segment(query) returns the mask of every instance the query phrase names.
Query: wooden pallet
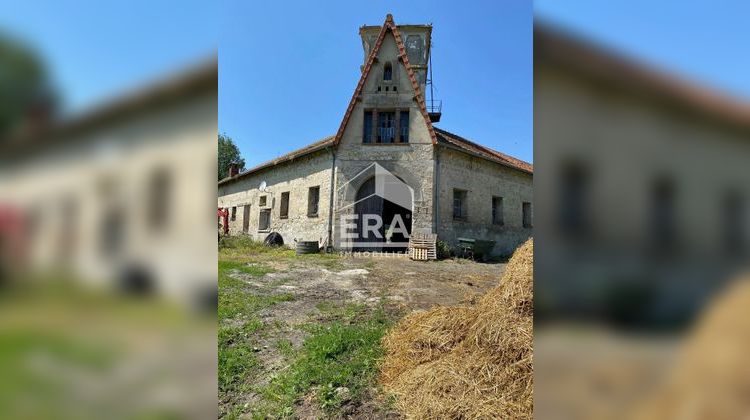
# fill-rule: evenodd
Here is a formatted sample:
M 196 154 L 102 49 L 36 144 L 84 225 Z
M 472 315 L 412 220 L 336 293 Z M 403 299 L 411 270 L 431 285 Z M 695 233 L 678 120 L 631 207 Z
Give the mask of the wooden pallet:
M 437 235 L 435 234 L 413 233 L 410 238 L 410 243 L 409 247 L 410 251 L 410 258 L 414 260 L 437 260 L 436 245 Z

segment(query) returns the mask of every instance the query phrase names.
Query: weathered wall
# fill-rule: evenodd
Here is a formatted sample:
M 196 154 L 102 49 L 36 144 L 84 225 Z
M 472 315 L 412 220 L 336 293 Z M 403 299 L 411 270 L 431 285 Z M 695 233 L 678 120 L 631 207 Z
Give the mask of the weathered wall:
M 731 271 L 746 263 L 749 248 L 729 250 L 724 242 L 728 231 L 740 236 L 747 245 L 750 236 L 750 213 L 746 210 L 750 191 L 750 135 L 713 119 L 685 113 L 676 106 L 665 106 L 654 98 L 589 82 L 584 75 L 576 75 L 539 65 L 535 70 L 534 110 L 535 118 L 534 130 L 536 157 L 535 189 L 537 200 L 537 246 L 535 250 L 535 273 L 537 281 L 548 295 L 562 295 L 570 308 L 597 303 L 584 293 L 596 285 L 601 297 L 605 287 L 639 287 L 660 297 L 648 296 L 655 314 L 673 312 L 669 316 L 694 309 L 731 276 Z M 586 228 L 576 232 L 566 232 L 561 223 L 561 210 L 565 208 L 565 167 L 579 166 L 587 175 L 580 194 L 581 219 Z M 671 180 L 674 193 L 671 211 L 665 210 L 674 227 L 672 247 L 665 247 L 657 241 L 655 188 L 658 180 Z M 728 193 L 737 194 L 746 204 L 742 215 L 730 227 L 725 206 Z
M 533 202 L 532 176 L 510 168 L 456 151 L 440 147 L 437 152 L 439 157 L 438 170 L 438 227 L 437 231 L 439 239 L 444 240 L 455 246 L 459 237 L 493 240 L 497 242 L 493 251 L 497 254 L 510 254 L 517 246 L 531 235 L 532 229 L 523 227 L 522 212 L 522 202 Z M 467 190 L 467 220 L 453 220 L 453 193 L 454 189 Z M 503 197 L 503 225 L 494 225 L 492 219 L 492 196 Z
M 586 169 L 591 176 L 586 193 L 589 198 L 587 220 L 594 242 L 627 251 L 649 248 L 653 235 L 651 224 L 653 190 L 656 180 L 666 178 L 675 182 L 675 215 L 680 252 L 687 256 L 704 257 L 715 256 L 723 252 L 723 199 L 728 192 L 735 191 L 744 197 L 750 196 L 750 145 L 748 133 L 733 132 L 726 127 L 676 112 L 625 94 L 617 94 L 555 72 L 538 71 L 534 81 L 544 88 L 535 92 L 535 114 L 544 115 L 535 125 L 538 163 L 537 186 L 540 208 L 538 224 L 546 232 L 558 232 L 557 219 L 561 204 L 559 194 L 564 166 L 574 163 Z M 744 238 L 750 238 L 750 217 L 746 214 L 742 225 Z
M 29 265 L 42 272 L 69 270 L 75 277 L 98 286 L 109 287 L 130 267 L 138 267 L 155 280 L 158 291 L 175 298 L 189 300 L 206 291 L 216 290 L 216 230 L 212 199 L 215 193 L 216 152 L 217 110 L 216 91 L 210 91 L 158 109 L 133 115 L 128 114 L 94 129 L 82 130 L 69 137 L 52 139 L 51 146 L 9 159 L 0 159 L 0 204 L 20 209 L 30 222 L 27 240 Z M 166 218 L 158 225 L 149 222 L 150 207 L 159 199 Z M 155 197 L 151 190 L 156 174 L 164 174 L 167 182 L 161 197 Z
M 245 233 L 257 240 L 262 240 L 271 232 L 277 232 L 281 234 L 286 245 L 294 246 L 294 240 L 307 241 L 325 241 L 327 237 L 330 185 L 332 158 L 329 151 L 323 150 L 290 162 L 277 165 L 243 177 L 227 185 L 219 186 L 218 206 L 222 208 L 228 208 L 230 212 L 230 234 L 240 234 Z M 266 195 L 268 204 L 271 208 L 271 222 L 269 230 L 259 231 L 260 199 L 261 195 Z M 319 208 L 318 217 L 308 217 L 308 189 L 315 186 L 320 186 Z M 280 219 L 281 195 L 284 191 L 290 193 L 288 219 Z M 244 208 L 250 205 L 248 231 L 243 231 Z M 263 193 L 258 189 L 262 181 L 266 182 L 266 188 Z M 236 207 L 236 220 L 231 220 L 232 207 Z

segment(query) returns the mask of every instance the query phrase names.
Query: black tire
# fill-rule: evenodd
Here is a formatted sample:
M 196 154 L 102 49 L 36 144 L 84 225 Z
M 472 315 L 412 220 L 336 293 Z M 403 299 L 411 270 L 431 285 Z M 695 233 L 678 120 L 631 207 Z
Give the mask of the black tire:
M 264 241 L 264 244 L 268 246 L 280 246 L 284 245 L 284 241 L 282 236 L 278 233 L 277 232 L 273 232 L 268 235 L 267 236 Z

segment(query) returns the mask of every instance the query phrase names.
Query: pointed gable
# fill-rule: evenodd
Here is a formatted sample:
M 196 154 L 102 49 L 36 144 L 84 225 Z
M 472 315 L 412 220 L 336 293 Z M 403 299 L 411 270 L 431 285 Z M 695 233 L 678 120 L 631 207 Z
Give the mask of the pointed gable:
M 424 95 L 416 78 L 415 74 L 410 65 L 405 47 L 398 28 L 394 22 L 392 14 L 388 14 L 376 40 L 372 48 L 357 85 L 348 106 L 339 128 L 334 139 L 334 144 L 338 145 L 343 137 L 346 127 L 353 112 L 357 101 L 362 93 L 366 81 L 372 69 L 379 51 L 387 32 L 391 32 L 395 40 L 398 51 L 398 60 L 403 64 L 414 92 L 414 99 L 417 103 L 426 125 L 431 138 L 432 144 L 437 144 L 437 137 L 427 111 Z

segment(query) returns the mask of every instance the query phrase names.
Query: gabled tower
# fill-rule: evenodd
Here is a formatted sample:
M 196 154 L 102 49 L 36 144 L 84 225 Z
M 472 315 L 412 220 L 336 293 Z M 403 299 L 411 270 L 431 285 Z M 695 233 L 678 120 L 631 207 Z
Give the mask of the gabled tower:
M 337 145 L 342 139 L 355 109 L 365 108 L 365 113 L 354 120 L 364 125 L 361 139 L 361 143 L 412 143 L 413 139 L 419 142 L 426 140 L 434 144 L 437 140 L 431 123 L 437 120 L 430 113 L 425 100 L 432 25 L 408 25 L 396 26 L 390 13 L 382 26 L 362 26 L 360 30 L 365 56 L 364 64 L 361 68 L 361 76 L 338 131 L 335 141 Z M 426 127 L 426 132 L 414 133 L 412 122 Z M 423 116 L 423 123 L 412 117 Z M 404 42 L 405 38 L 409 40 L 409 48 Z M 407 31 L 401 34 L 402 27 Z M 426 138 L 420 134 L 427 134 Z
M 431 49 L 431 41 L 432 25 L 398 25 L 397 27 L 408 58 L 409 63 L 426 101 L 427 99 L 427 90 L 431 82 L 429 70 Z M 363 50 L 363 63 L 359 70 L 364 71 L 367 61 L 377 41 L 382 26 L 366 25 L 361 27 L 359 32 L 362 40 Z M 440 121 L 441 104 L 434 101 L 431 95 L 426 104 L 431 121 L 436 122 Z
M 433 201 L 436 134 L 426 106 L 424 93 L 427 82 L 431 30 L 431 25 L 397 25 L 389 14 L 381 26 L 362 26 L 359 31 L 363 44 L 365 58 L 360 77 L 334 140 L 336 159 L 335 179 L 336 184 L 335 213 L 336 221 L 351 212 L 356 216 L 363 210 L 356 205 L 359 196 L 369 192 L 368 185 L 372 185 L 370 167 L 375 164 L 409 187 L 412 192 L 411 206 L 399 205 L 404 214 L 397 213 L 410 223 L 409 232 L 429 233 L 433 231 Z M 385 224 L 391 226 L 391 208 L 383 205 L 381 214 L 375 208 L 367 210 L 382 217 Z M 335 234 L 333 238 L 342 239 L 343 235 Z
M 398 25 L 398 29 L 401 35 L 401 38 L 406 50 L 410 65 L 423 92 L 427 79 L 430 52 L 432 25 Z M 381 26 L 368 25 L 360 28 L 360 35 L 362 40 L 364 56 L 361 70 L 363 70 L 380 32 Z

